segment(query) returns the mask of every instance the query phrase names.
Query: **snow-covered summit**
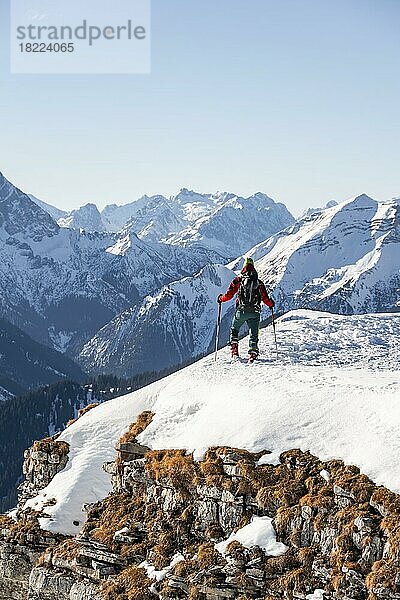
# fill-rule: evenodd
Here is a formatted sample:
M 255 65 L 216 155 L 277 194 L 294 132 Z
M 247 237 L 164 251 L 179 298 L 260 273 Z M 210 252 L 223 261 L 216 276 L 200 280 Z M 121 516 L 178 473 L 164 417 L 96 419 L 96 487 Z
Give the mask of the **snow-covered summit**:
M 58 219 L 58 223 L 60 227 L 64 227 L 78 229 L 84 229 L 87 231 L 104 231 L 106 230 L 100 213 L 96 205 L 92 203 L 88 203 L 78 209 L 74 210 L 67 215 Z
M 143 410 L 151 410 L 155 415 L 151 423 L 138 438 L 141 443 L 153 449 L 183 448 L 200 458 L 207 448 L 213 446 L 231 446 L 255 451 L 270 450 L 273 454 L 264 456 L 263 461 L 276 462 L 281 452 L 293 448 L 310 451 L 324 460 L 339 458 L 357 465 L 377 483 L 399 491 L 400 467 L 397 459 L 400 451 L 400 410 L 396 401 L 400 394 L 399 359 L 400 314 L 343 316 L 305 311 L 294 311 L 277 320 L 277 332 L 280 355 L 276 361 L 272 327 L 261 330 L 261 358 L 253 365 L 230 361 L 226 347 L 219 351 L 217 363 L 211 355 L 184 369 L 136 392 L 107 402 L 92 410 L 63 432 L 60 438 L 71 445 L 68 464 L 29 505 L 39 509 L 46 504 L 46 512 L 51 516 L 40 520 L 48 530 L 75 534 L 79 528 L 73 522 L 82 522 L 82 503 L 94 502 L 106 496 L 110 490 L 109 476 L 102 471 L 102 463 L 114 459 L 116 442 Z M 240 344 L 242 354 L 246 353 L 247 339 L 243 339 Z M 48 506 L 50 498 L 56 498 L 56 504 Z
M 184 229 L 169 237 L 165 241 L 170 244 L 188 247 L 202 246 L 212 248 L 224 255 L 227 259 L 235 255 L 238 251 L 244 251 L 252 245 L 251 240 L 257 239 L 262 240 L 293 223 L 294 219 L 283 204 L 276 203 L 266 195 L 259 192 L 251 196 L 244 198 L 231 194 L 226 194 L 207 197 L 212 204 L 212 211 L 203 211 L 204 206 L 208 208 L 209 204 L 203 205 L 201 210 L 197 201 L 198 195 L 193 192 L 188 197 L 195 198 L 193 202 L 184 206 L 187 212 L 189 207 L 192 214 L 196 210 L 200 216 L 194 222 L 187 225 Z
M 137 218 L 142 220 L 136 229 L 134 228 L 135 233 L 139 233 L 140 229 L 144 226 L 143 219 L 148 213 L 149 219 L 144 223 L 147 224 L 152 217 L 152 213 L 156 210 L 162 210 L 168 203 L 167 199 L 161 195 L 155 195 L 151 196 L 145 195 L 135 201 L 122 205 L 112 204 L 108 205 L 101 211 L 101 215 L 106 228 L 110 231 L 119 231 L 129 222 L 135 223 Z
M 128 228 L 137 233 L 138 237 L 147 241 L 157 242 L 167 237 L 185 226 L 185 222 L 167 201 L 163 196 L 146 197 L 140 200 L 140 204 L 135 213 L 126 223 L 125 228 Z
M 327 209 L 331 208 L 338 205 L 338 202 L 335 200 L 329 200 L 323 207 L 315 208 L 309 208 L 304 212 L 300 218 L 302 219 L 308 216 L 311 216 L 322 212 Z

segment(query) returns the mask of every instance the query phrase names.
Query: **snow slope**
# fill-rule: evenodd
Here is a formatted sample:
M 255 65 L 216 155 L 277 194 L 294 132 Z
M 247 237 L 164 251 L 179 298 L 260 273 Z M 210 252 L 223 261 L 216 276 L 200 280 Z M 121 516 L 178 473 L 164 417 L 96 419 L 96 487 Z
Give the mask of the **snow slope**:
M 400 492 L 400 465 L 398 458 L 400 451 L 400 350 L 398 344 L 400 332 L 400 315 L 390 314 L 343 316 L 307 311 L 292 311 L 277 321 L 277 332 L 281 354 L 279 360 L 275 360 L 272 330 L 268 328 L 261 332 L 262 358 L 253 365 L 230 361 L 227 348 L 220 350 L 217 363 L 211 355 L 184 369 L 136 392 L 107 402 L 92 410 L 63 432 L 60 438 L 71 444 L 70 459 L 65 469 L 28 505 L 40 508 L 50 497 L 57 500 L 56 505 L 45 507 L 51 518 L 42 518 L 42 525 L 49 530 L 75 534 L 79 529 L 72 521 L 83 521 L 82 504 L 102 499 L 111 490 L 109 477 L 101 469 L 101 463 L 115 459 L 115 443 L 142 410 L 152 410 L 156 415 L 148 428 L 140 436 L 138 440 L 154 449 L 171 448 L 185 448 L 199 459 L 209 446 L 222 445 L 246 448 L 252 451 L 269 450 L 273 453 L 265 456 L 263 460 L 275 462 L 282 451 L 294 448 L 309 450 L 324 460 L 336 457 L 357 465 L 378 484 L 383 484 Z M 245 338 L 240 343 L 243 355 L 248 342 Z
M 31 194 L 28 194 L 29 198 L 36 204 L 45 211 L 56 221 L 61 218 L 66 216 L 68 213 L 67 211 L 60 209 L 41 200 L 37 198 Z

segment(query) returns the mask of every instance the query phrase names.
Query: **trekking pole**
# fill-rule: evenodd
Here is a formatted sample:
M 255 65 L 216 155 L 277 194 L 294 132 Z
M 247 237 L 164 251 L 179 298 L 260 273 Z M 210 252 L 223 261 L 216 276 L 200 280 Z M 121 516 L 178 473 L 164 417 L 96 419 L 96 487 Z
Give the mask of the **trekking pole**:
M 216 334 L 215 353 L 215 362 L 217 359 L 217 354 L 219 338 L 220 327 L 221 307 L 221 302 L 219 302 L 218 305 L 218 313 L 216 330 Z
M 272 318 L 272 322 L 274 334 L 275 343 L 276 353 L 276 357 L 278 361 L 278 348 L 277 343 L 276 330 L 274 312 L 273 307 L 271 308 Z

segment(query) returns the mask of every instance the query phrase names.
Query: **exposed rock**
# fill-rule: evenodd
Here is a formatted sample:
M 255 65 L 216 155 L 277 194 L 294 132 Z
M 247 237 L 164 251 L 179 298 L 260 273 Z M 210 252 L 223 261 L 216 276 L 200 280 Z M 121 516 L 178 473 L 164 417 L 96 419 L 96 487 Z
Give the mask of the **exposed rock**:
M 198 464 L 182 450 L 152 451 L 137 443 L 134 435 L 140 428 L 131 427 L 128 437 L 119 443 L 117 460 L 104 466 L 112 479 L 114 492 L 101 502 L 86 507 L 88 519 L 78 538 L 63 541 L 37 529 L 37 519 L 26 513 L 23 527 L 4 517 L 0 527 L 0 600 L 112 600 L 116 598 L 219 600 L 304 599 L 318 589 L 324 589 L 324 600 L 400 600 L 400 567 L 398 525 L 400 518 L 400 498 L 384 488 L 378 488 L 355 468 L 338 461 L 322 462 L 310 454 L 295 450 L 283 453 L 279 465 L 256 466 L 257 456 L 237 449 L 212 448 Z M 236 541 L 229 544 L 223 556 L 214 545 L 251 521 L 252 516 L 272 516 L 278 539 L 289 547 L 283 556 L 269 557 L 258 547 L 246 548 Z M 26 456 L 30 484 L 34 490 L 65 461 L 67 454 L 34 447 Z M 151 580 L 141 566 L 151 564 L 160 574 Z M 150 422 L 152 414 L 146 414 L 142 424 Z M 320 476 L 321 469 L 330 473 L 327 479 Z
M 47 439 L 35 442 L 31 448 L 25 451 L 23 467 L 24 481 L 19 487 L 19 507 L 22 507 L 28 499 L 37 495 L 39 491 L 47 486 L 57 473 L 64 469 L 68 461 L 69 445 L 65 442 L 58 441 L 54 438 L 47 438 Z

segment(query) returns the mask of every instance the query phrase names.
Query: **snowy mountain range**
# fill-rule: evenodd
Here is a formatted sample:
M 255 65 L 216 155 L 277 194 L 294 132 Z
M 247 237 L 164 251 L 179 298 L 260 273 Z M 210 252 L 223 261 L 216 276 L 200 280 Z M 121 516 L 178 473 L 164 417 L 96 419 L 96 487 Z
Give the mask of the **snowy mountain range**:
M 325 209 L 318 209 L 246 253 L 254 258 L 259 275 L 275 298 L 278 312 L 305 307 L 344 314 L 396 311 L 400 308 L 400 235 L 399 202 L 394 200 L 386 203 L 379 203 L 365 194 Z M 215 327 L 217 294 L 226 290 L 230 281 L 242 267 L 244 256 L 240 256 L 225 268 L 217 267 L 221 283 L 220 288 L 210 281 L 209 270 L 167 286 L 117 317 L 101 330 L 83 347 L 79 359 L 88 371 L 112 373 L 115 368 L 121 377 L 155 361 L 158 369 L 171 365 L 171 361 L 183 360 L 210 351 Z M 221 334 L 221 342 L 226 344 L 234 301 L 224 307 Z M 196 337 L 196 320 L 200 318 L 202 331 L 208 331 L 208 336 Z M 196 295 L 192 292 L 201 282 L 201 289 Z M 264 307 L 264 319 L 270 315 L 269 310 Z
M 205 264 L 222 258 L 217 254 L 204 248 L 191 250 L 161 243 L 149 243 L 140 239 L 129 228 L 117 233 L 91 232 L 60 227 L 48 213 L 42 209 L 26 195 L 0 175 L 0 315 L 24 331 L 35 340 L 71 354 L 85 341 L 118 313 L 170 281 L 192 274 Z
M 88 204 L 57 219 L 58 224 L 62 227 L 92 231 L 117 232 L 125 228 L 136 234 L 139 238 L 148 242 L 161 242 L 177 246 L 213 250 L 227 261 L 256 243 L 292 224 L 295 220 L 283 204 L 276 203 L 266 195 L 259 192 L 247 198 L 239 197 L 231 193 L 201 194 L 184 188 L 176 195 L 168 199 L 162 195 L 144 196 L 135 202 L 122 206 L 108 205 L 100 212 L 94 204 Z M 50 213 L 54 216 L 54 209 Z
M 0 176 L 0 314 L 35 340 L 67 354 L 89 372 L 117 374 L 124 378 L 145 370 L 161 370 L 210 351 L 214 342 L 217 294 L 224 291 L 241 266 L 245 255 L 253 257 L 260 276 L 275 298 L 278 312 L 305 307 L 344 314 L 398 310 L 400 306 L 400 251 L 399 201 L 378 202 L 364 194 L 341 203 L 330 202 L 325 208 L 311 210 L 295 223 L 285 208 L 259 192 L 246 199 L 227 193 L 201 194 L 184 189 L 168 200 L 162 196 L 145 197 L 124 207 L 110 205 L 100 213 L 95 205 L 87 205 L 71 214 L 60 217 L 68 227 L 62 227 L 26 195 Z M 233 302 L 224 307 L 220 342 L 226 344 Z M 244 252 L 226 266 L 226 257 L 242 246 Z M 106 222 L 109 229 L 120 227 L 118 231 L 89 231 L 92 225 L 101 226 Z
M 204 265 L 223 262 L 234 255 L 234 247 L 240 234 L 243 238 L 237 247 L 243 249 L 263 239 L 263 230 L 275 232 L 294 220 L 283 205 L 276 204 L 265 195 L 259 194 L 247 199 L 240 199 L 232 194 L 199 194 L 185 190 L 168 200 L 161 196 L 145 197 L 125 207 L 109 206 L 100 213 L 93 203 L 68 214 L 22 192 L 0 174 L 0 315 L 38 342 L 75 357 L 86 342 L 115 317 L 135 305 L 140 305 L 148 294 L 158 294 L 162 286 L 197 273 Z M 115 323 L 111 322 L 107 329 L 112 337 Z M 177 359 L 188 352 L 172 354 Z M 192 346 L 202 349 L 205 343 Z
M 284 205 L 276 203 L 263 193 L 257 193 L 249 198 L 242 198 L 229 194 L 222 194 L 210 197 L 210 203 L 213 199 L 216 205 L 210 214 L 206 213 L 198 218 L 184 229 L 169 237 L 165 241 L 171 244 L 194 248 L 198 246 L 203 247 L 210 247 L 227 257 L 235 255 L 240 247 L 245 251 L 251 246 L 250 239 L 255 238 L 264 239 L 272 234 L 273 229 L 279 231 L 295 221 Z
M 278 310 L 285 311 L 295 308 L 306 307 L 347 314 L 370 312 L 395 311 L 400 310 L 400 200 L 379 202 L 363 194 L 332 207 L 305 217 L 295 224 L 248 251 L 246 255 L 253 257 L 260 277 L 273 292 Z M 243 256 L 229 265 L 233 269 L 240 268 Z

